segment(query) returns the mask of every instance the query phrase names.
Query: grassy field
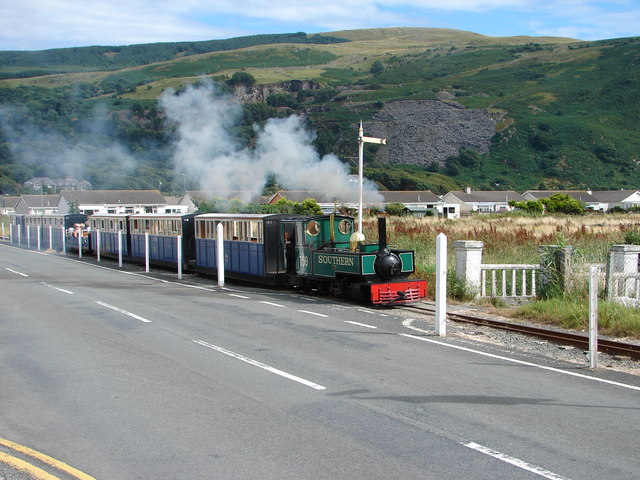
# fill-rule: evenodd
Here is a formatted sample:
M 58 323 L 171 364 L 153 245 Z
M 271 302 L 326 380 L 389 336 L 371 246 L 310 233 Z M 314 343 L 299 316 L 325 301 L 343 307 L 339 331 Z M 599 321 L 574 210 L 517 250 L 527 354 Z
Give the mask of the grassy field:
M 402 248 L 414 249 L 416 253 L 416 276 L 427 279 L 431 286 L 430 295 L 434 295 L 435 259 L 435 244 L 437 235 L 442 232 L 448 237 L 448 266 L 451 280 L 455 269 L 455 253 L 451 245 L 457 240 L 476 240 L 484 242 L 483 263 L 507 264 L 512 263 L 527 263 L 536 264 L 540 262 L 539 246 L 546 245 L 574 246 L 573 264 L 574 268 L 573 290 L 561 297 L 537 301 L 517 307 L 508 308 L 501 302 L 492 301 L 502 315 L 579 330 L 587 329 L 588 323 L 588 298 L 587 279 L 588 265 L 605 263 L 611 245 L 624 243 L 626 233 L 632 231 L 640 232 L 640 214 L 624 214 L 569 216 L 551 216 L 533 217 L 514 214 L 499 215 L 480 215 L 457 220 L 447 220 L 431 217 L 422 218 L 392 217 L 388 219 L 388 234 L 389 244 Z M 599 309 L 599 321 L 602 334 L 640 339 L 640 309 L 624 307 L 614 303 L 602 300 Z M 370 218 L 364 222 L 365 236 L 371 239 L 377 238 L 377 219 Z M 451 282 L 450 293 L 458 286 Z

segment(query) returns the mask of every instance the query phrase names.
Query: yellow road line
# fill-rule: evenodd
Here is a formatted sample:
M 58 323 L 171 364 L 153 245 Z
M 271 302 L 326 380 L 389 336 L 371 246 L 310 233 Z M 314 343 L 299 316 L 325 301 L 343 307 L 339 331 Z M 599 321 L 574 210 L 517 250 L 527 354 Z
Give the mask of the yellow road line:
M 22 460 L 7 454 L 0 452 L 0 462 L 7 464 L 21 471 L 26 472 L 34 478 L 38 480 L 60 480 L 59 478 L 54 476 L 39 468 Z
M 88 475 L 62 462 L 30 448 L 2 438 L 0 438 L 0 444 L 13 450 L 27 455 L 45 463 L 71 475 L 81 480 L 96 480 L 95 478 Z M 56 479 L 56 477 L 51 476 L 50 479 Z

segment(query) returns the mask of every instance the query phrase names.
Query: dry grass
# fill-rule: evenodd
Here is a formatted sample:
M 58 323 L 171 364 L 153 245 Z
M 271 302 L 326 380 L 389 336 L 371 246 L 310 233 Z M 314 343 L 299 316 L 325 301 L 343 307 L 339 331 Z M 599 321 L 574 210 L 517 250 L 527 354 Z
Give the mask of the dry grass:
M 539 261 L 538 247 L 544 245 L 556 245 L 573 246 L 582 257 L 593 263 L 605 262 L 606 253 L 611 245 L 623 242 L 624 232 L 640 227 L 640 214 L 585 215 L 581 216 L 547 216 L 535 217 L 512 214 L 480 215 L 456 220 L 447 220 L 431 217 L 420 218 L 404 217 L 392 217 L 388 219 L 389 243 L 402 248 L 409 248 L 416 251 L 418 269 L 431 270 L 430 265 L 435 265 L 435 238 L 441 232 L 447 236 L 449 248 L 457 240 L 475 240 L 484 242 L 483 258 L 485 263 L 535 263 Z M 365 234 L 370 238 L 376 238 L 376 219 L 368 219 L 365 224 Z
M 576 289 L 561 298 L 534 302 L 516 309 L 512 308 L 506 309 L 502 314 L 525 317 L 529 320 L 553 324 L 569 328 L 583 329 L 588 319 L 588 307 L 586 291 L 586 273 L 590 264 L 605 264 L 611 245 L 624 243 L 625 232 L 640 229 L 640 214 L 623 214 L 572 216 L 549 216 L 533 217 L 514 214 L 480 215 L 458 220 L 446 220 L 430 217 L 421 219 L 393 217 L 387 220 L 389 244 L 402 248 L 413 249 L 416 253 L 416 275 L 433 285 L 435 273 L 435 241 L 438 234 L 443 233 L 447 236 L 449 251 L 448 260 L 450 273 L 455 270 L 455 257 L 452 245 L 455 240 L 476 240 L 484 242 L 483 263 L 507 264 L 512 263 L 540 263 L 538 248 L 543 245 L 558 245 L 574 247 L 572 283 Z M 600 310 L 600 322 L 603 333 L 640 339 L 640 317 L 637 309 L 613 305 L 609 302 L 602 302 Z M 365 235 L 371 239 L 377 238 L 376 219 L 367 219 L 365 223 Z M 449 287 L 455 287 L 455 281 Z

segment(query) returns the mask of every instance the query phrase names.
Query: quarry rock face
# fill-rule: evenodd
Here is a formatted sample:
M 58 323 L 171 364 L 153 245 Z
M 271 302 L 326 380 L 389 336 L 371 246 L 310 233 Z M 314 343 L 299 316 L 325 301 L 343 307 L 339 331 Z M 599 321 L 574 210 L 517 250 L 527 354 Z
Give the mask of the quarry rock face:
M 247 86 L 245 85 L 240 85 L 234 88 L 234 95 L 241 103 L 264 103 L 270 95 L 278 94 L 293 93 L 303 90 L 312 90 L 321 88 L 316 82 L 310 81 L 291 80 L 274 84 L 264 84 Z
M 405 101 L 386 102 L 383 108 L 372 120 L 364 124 L 365 135 L 386 138 L 388 143 L 377 150 L 375 161 L 390 164 L 410 164 L 426 166 L 435 161 L 442 166 L 447 158 L 457 155 L 461 149 L 471 149 L 483 154 L 488 153 L 491 140 L 495 133 L 495 123 L 500 120 L 484 109 L 468 109 L 453 101 L 426 100 L 422 101 L 409 100 Z

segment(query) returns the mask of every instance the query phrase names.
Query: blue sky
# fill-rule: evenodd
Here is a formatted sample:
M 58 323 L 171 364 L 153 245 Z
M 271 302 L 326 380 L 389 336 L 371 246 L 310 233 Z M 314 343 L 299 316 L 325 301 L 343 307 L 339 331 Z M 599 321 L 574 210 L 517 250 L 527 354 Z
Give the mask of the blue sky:
M 302 0 L 24 0 L 3 2 L 0 6 L 0 50 L 35 50 L 51 48 L 97 45 L 122 45 L 139 43 L 206 40 L 264 33 L 282 33 L 302 31 L 312 33 L 352 29 L 387 27 L 430 27 L 466 30 L 489 36 L 560 36 L 588 40 L 640 36 L 640 0 L 421 0 L 324 0 L 309 2 Z

